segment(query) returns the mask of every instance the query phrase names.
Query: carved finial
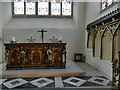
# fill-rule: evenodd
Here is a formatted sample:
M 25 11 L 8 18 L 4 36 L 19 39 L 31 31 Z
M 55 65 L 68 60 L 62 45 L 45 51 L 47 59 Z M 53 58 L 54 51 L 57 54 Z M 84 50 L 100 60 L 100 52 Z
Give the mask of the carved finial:
M 115 21 L 115 18 L 112 18 L 112 21 Z
M 104 22 L 102 22 L 102 25 L 104 25 Z

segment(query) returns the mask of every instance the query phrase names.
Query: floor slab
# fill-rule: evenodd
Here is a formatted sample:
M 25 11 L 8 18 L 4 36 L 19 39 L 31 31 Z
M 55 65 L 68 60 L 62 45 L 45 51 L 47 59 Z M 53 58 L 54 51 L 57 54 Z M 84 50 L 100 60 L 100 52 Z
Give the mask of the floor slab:
M 45 88 L 76 88 L 87 87 L 85 88 L 90 87 L 109 87 L 111 86 L 111 82 L 107 77 L 101 76 L 96 76 L 95 79 L 93 75 L 93 77 L 91 76 L 86 76 L 82 77 L 41 77 L 31 78 L 33 77 L 29 78 L 9 78 L 2 82 L 4 83 L 0 84 L 2 85 L 2 89 L 4 90 L 5 89 L 18 89 L 16 90 L 23 89 L 21 90 L 26 89 L 28 89 L 33 88 L 31 89 L 35 88 L 37 89 L 40 88 L 38 89 Z

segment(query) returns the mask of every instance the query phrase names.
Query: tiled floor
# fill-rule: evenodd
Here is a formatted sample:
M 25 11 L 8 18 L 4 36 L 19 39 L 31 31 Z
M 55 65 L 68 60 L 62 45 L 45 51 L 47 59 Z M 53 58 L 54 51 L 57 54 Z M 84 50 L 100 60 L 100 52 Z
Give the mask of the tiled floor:
M 92 67 L 86 63 L 82 62 L 76 62 L 77 66 L 81 68 L 82 70 L 86 72 L 86 76 L 82 77 L 73 76 L 71 77 L 39 77 L 23 78 L 10 78 L 0 79 L 0 87 L 1 85 L 3 89 L 23 89 L 28 88 L 26 89 L 33 88 L 44 88 L 49 87 L 47 88 L 52 87 L 78 87 L 76 88 L 83 87 L 94 87 L 103 86 L 107 87 L 111 86 L 111 82 L 108 77 L 103 74 L 103 73 Z
M 4 80 L 2 84 L 0 85 L 2 85 L 2 89 L 17 89 L 32 88 L 39 88 L 54 87 L 88 87 L 93 86 L 91 87 L 104 86 L 109 86 L 111 85 L 111 81 L 106 77 L 102 76 L 86 76 L 84 77 L 50 77 L 52 78 L 48 77 L 49 78 L 45 77 L 31 78 L 16 78 L 8 79 Z
M 88 76 L 104 76 L 105 74 L 101 72 L 95 68 L 94 68 L 88 64 L 84 62 L 76 62 L 77 65 L 84 71 L 85 71 L 85 75 Z

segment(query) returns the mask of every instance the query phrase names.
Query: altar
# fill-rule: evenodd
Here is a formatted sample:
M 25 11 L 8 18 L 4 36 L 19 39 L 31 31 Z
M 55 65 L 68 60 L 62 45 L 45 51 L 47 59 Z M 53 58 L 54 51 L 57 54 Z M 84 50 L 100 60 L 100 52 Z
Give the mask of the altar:
M 65 68 L 66 64 L 66 43 L 6 43 L 4 44 L 5 48 L 5 57 L 6 65 L 6 69 L 28 69 L 33 68 L 31 69 L 36 68 Z

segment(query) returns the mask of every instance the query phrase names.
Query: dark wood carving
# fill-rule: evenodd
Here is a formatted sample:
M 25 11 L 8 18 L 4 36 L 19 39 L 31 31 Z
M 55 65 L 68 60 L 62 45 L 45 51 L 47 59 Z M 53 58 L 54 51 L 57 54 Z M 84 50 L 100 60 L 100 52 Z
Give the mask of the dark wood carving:
M 6 64 L 6 69 L 17 69 L 34 68 L 65 68 L 66 62 L 66 43 L 7 43 L 3 44 L 5 45 L 5 50 L 6 50 L 5 54 L 5 58 L 7 65 Z

